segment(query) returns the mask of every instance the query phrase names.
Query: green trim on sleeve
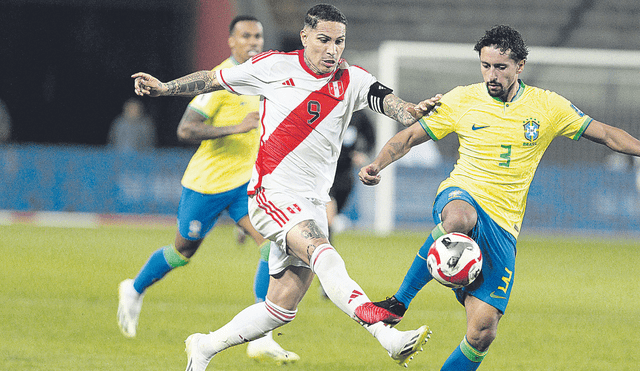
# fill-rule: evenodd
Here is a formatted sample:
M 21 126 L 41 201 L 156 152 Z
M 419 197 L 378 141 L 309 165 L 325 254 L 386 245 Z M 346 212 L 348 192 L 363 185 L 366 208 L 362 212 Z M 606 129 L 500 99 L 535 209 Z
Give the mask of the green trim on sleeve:
M 592 118 L 589 118 L 586 120 L 585 121 L 580 129 L 572 139 L 577 141 L 578 140 L 579 140 L 584 132 L 593 120 Z
M 173 245 L 169 245 L 164 247 L 163 252 L 164 257 L 167 262 L 172 268 L 176 268 L 185 265 L 189 263 L 189 259 L 180 254 L 177 250 Z
M 211 118 L 201 110 L 191 105 L 188 105 L 188 108 L 198 113 L 207 119 Z
M 432 132 L 429 128 L 425 121 L 424 122 L 424 117 L 423 117 L 418 120 L 418 121 L 423 129 L 431 138 L 434 142 L 439 140 Z

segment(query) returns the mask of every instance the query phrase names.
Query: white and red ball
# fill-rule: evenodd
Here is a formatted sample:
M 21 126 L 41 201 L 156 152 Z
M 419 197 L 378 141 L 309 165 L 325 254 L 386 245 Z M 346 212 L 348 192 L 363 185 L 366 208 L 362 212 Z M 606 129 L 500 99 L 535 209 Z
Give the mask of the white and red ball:
M 432 276 L 440 283 L 445 286 L 452 288 L 460 288 L 469 285 L 477 278 L 481 271 L 482 267 L 482 254 L 480 248 L 474 240 L 464 234 L 456 233 L 451 233 L 442 236 L 435 241 L 430 248 L 426 260 L 428 269 Z

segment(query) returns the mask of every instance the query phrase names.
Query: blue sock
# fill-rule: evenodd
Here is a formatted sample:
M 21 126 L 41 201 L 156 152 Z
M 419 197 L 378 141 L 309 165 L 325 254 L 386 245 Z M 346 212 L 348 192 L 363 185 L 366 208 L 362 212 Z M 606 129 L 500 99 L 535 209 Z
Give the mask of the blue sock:
M 269 274 L 268 259 L 270 247 L 270 241 L 267 241 L 260 246 L 261 257 L 258 264 L 254 281 L 254 291 L 256 302 L 261 302 L 265 301 L 269 285 L 270 276 Z
M 429 249 L 435 240 L 446 233 L 442 227 L 441 222 L 433 230 L 419 251 L 405 277 L 398 291 L 394 296 L 408 308 L 411 302 L 422 288 L 433 278 L 427 269 L 426 259 Z
M 461 344 L 453 352 L 445 362 L 440 371 L 476 371 L 487 353 L 488 352 L 480 352 L 473 348 L 467 341 L 465 337 Z
M 134 288 L 138 293 L 142 293 L 150 286 L 157 281 L 163 278 L 168 272 L 177 267 L 187 264 L 189 260 L 180 254 L 173 246 L 169 245 L 161 248 L 157 250 L 151 255 L 149 259 L 139 272 L 134 281 Z

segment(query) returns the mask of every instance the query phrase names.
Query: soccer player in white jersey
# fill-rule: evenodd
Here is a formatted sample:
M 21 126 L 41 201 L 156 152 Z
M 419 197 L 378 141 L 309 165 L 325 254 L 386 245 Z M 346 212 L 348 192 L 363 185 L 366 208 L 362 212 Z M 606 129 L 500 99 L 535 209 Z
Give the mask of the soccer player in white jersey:
M 257 303 L 265 300 L 270 279 L 267 261 L 271 243 L 253 228 L 249 220 L 247 186 L 258 151 L 260 134 L 258 116 L 260 100 L 258 96 L 239 96 L 222 90 L 212 93 L 199 95 L 190 102 L 177 129 L 178 136 L 181 140 L 200 144 L 185 171 L 182 181 L 183 189 L 177 217 L 178 226 L 174 244 L 162 247 L 153 252 L 134 279 L 125 279 L 119 286 L 118 326 L 126 337 L 135 337 L 144 295 L 150 287 L 160 281 L 171 271 L 187 264 L 199 248 L 205 237 L 214 227 L 222 213 L 226 210 L 230 218 L 254 240 L 260 251 L 260 257 L 254 281 L 254 292 Z M 254 16 L 239 15 L 230 22 L 228 44 L 232 55 L 213 69 L 224 69 L 240 64 L 261 52 L 263 47 L 263 26 Z M 260 360 L 274 361 L 280 364 L 298 361 L 299 355 L 282 348 L 274 339 L 271 332 L 264 337 L 251 342 L 247 347 L 247 356 Z
M 409 127 L 436 106 L 439 96 L 414 104 L 402 101 L 364 69 L 349 65 L 341 58 L 346 38 L 346 17 L 332 5 L 320 4 L 308 10 L 300 35 L 304 50 L 288 53 L 266 52 L 253 57 L 242 65 L 215 72 L 202 71 L 165 83 L 146 73 L 133 74 L 135 93 L 142 96 L 180 95 L 189 96 L 222 89 L 240 94 L 261 95 L 260 118 L 263 130 L 258 156 L 249 185 L 249 213 L 252 224 L 260 233 L 273 242 L 269 258 L 271 280 L 265 302 L 252 305 L 242 311 L 223 327 L 209 334 L 194 334 L 187 338 L 188 371 L 204 370 L 214 355 L 227 348 L 261 337 L 266 333 L 293 320 L 300 302 L 316 274 L 329 297 L 341 310 L 364 326 L 380 343 L 394 360 L 404 365 L 420 350 L 430 332 L 426 326 L 410 331 L 400 331 L 382 323 L 364 324 L 354 315 L 357 307 L 370 301 L 360 286 L 348 276 L 343 259 L 329 243 L 326 208 L 344 133 L 354 111 L 368 107 Z M 385 317 L 386 309 L 371 306 L 381 318 Z

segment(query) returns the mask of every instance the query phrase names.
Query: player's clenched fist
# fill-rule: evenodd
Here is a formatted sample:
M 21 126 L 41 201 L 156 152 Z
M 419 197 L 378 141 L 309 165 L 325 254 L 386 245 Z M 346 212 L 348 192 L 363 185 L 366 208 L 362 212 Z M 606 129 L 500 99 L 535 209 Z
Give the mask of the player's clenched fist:
M 362 167 L 359 173 L 359 178 L 362 183 L 366 185 L 377 185 L 380 181 L 380 175 L 378 174 L 380 170 L 378 167 L 373 164 Z

